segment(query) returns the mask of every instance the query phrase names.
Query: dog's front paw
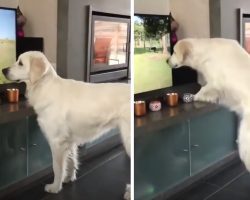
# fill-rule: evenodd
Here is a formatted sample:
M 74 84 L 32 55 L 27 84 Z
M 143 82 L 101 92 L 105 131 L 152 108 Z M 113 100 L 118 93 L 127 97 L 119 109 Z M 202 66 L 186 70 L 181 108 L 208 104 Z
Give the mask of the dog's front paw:
M 128 186 L 127 184 L 126 189 L 124 196 L 124 199 L 126 200 L 130 200 L 131 198 L 131 189 L 129 184 Z
M 194 101 L 205 101 L 205 100 L 204 96 L 203 96 L 198 93 L 195 95 L 194 96 Z
M 56 193 L 61 192 L 59 191 L 63 188 L 59 186 L 58 188 L 58 185 L 52 184 L 48 184 L 46 185 L 45 186 L 45 191 L 49 193 Z
M 198 93 L 195 95 L 194 96 L 194 101 L 201 101 L 213 103 L 217 103 L 218 100 L 217 97 L 213 96 L 201 95 Z

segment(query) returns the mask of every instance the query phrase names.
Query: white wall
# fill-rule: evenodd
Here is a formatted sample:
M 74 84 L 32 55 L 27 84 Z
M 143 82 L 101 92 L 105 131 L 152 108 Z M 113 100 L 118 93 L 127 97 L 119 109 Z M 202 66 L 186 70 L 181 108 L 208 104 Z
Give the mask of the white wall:
M 209 6 L 209 0 L 170 0 L 170 10 L 173 16 L 179 24 L 179 29 L 177 33 L 178 38 L 180 39 L 188 37 L 206 37 L 204 38 L 210 37 Z
M 24 15 L 27 19 L 27 23 L 24 27 L 25 36 L 30 37 L 44 37 L 44 51 L 49 60 L 53 63 L 56 63 L 57 43 L 57 0 L 4 0 L 0 0 L 0 7 L 6 7 L 17 8 L 19 3 L 20 8 Z
M 18 2 L 18 0 L 0 0 L 0 7 L 6 7 L 13 8 L 17 8 Z
M 43 37 L 44 39 L 44 50 L 45 54 L 52 63 L 56 63 L 57 33 L 57 0 L 20 0 L 20 8 L 24 15 L 27 19 L 27 22 L 25 26 L 24 25 L 25 36 L 30 37 Z
M 155 14 L 169 14 L 170 11 L 180 26 L 177 34 L 179 39 L 189 37 L 210 37 L 209 13 L 209 0 L 134 0 L 134 13 Z
M 238 30 L 239 30 L 238 13 L 238 9 L 240 8 L 246 13 L 250 13 L 250 0 L 236 0 L 238 1 L 232 0 L 221 0 L 221 37 L 225 38 L 234 39 L 236 40 L 239 39 Z
M 164 15 L 169 14 L 169 0 L 134 0 L 134 12 L 140 14 L 160 14 Z
M 93 9 L 103 12 L 120 14 L 125 15 L 130 15 L 131 13 L 130 9 L 131 5 L 131 0 L 58 0 L 58 4 L 61 9 L 57 10 L 60 17 L 61 16 L 58 20 L 59 31 L 59 35 L 62 35 L 58 39 L 59 43 L 58 54 L 58 71 L 61 76 L 78 80 L 86 80 L 87 53 L 88 31 L 88 6 L 91 5 Z

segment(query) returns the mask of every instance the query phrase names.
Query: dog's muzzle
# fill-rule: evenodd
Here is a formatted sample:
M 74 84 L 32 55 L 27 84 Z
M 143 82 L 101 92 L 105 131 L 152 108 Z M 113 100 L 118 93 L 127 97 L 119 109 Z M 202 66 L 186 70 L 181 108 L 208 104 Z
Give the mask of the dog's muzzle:
M 177 66 L 178 65 L 174 65 L 171 63 L 170 56 L 166 61 L 168 65 L 172 68 L 176 68 Z
M 171 57 L 167 58 L 166 62 L 169 64 L 169 60 L 170 58 Z
M 7 77 L 9 70 L 9 68 L 4 68 L 3 70 L 2 68 L 2 73 L 3 73 L 5 77 Z

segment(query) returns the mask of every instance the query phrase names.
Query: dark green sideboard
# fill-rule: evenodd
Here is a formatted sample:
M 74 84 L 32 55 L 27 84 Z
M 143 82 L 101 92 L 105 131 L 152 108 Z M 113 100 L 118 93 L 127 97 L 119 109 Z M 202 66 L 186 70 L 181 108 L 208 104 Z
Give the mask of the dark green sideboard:
M 135 166 L 134 170 L 135 176 L 135 200 L 145 200 L 159 198 L 167 195 L 168 191 L 186 181 L 220 161 L 234 152 L 236 148 L 237 119 L 235 114 L 222 107 L 210 104 L 195 102 L 194 103 L 181 105 L 175 108 L 165 108 L 161 111 L 157 113 L 148 113 L 145 117 L 135 119 Z
M 0 189 L 35 173 L 46 168 L 51 165 L 51 152 L 46 140 L 41 132 L 35 116 L 28 116 L 22 119 L 17 120 L 6 123 L 0 124 L 0 158 L 1 162 L 0 167 Z
M 21 101 L 16 104 L 10 104 L 6 103 L 0 105 L 0 199 L 4 198 L 10 194 L 32 184 L 33 182 L 38 181 L 43 177 L 52 176 L 52 161 L 50 149 L 48 144 L 38 125 L 34 111 L 28 104 L 26 101 Z M 100 138 L 92 142 L 79 147 L 79 158 L 82 160 L 90 159 L 103 153 L 121 144 L 121 141 L 118 129 L 113 129 Z

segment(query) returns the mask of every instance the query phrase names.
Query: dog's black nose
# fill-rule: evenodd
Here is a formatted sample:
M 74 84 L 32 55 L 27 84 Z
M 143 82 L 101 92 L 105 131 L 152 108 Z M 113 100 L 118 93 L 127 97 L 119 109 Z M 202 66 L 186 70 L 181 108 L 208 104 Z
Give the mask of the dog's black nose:
M 169 59 L 171 58 L 167 58 L 166 61 L 168 63 L 169 63 Z
M 9 68 L 4 68 L 3 70 L 2 68 L 2 73 L 6 76 L 8 74 Z

